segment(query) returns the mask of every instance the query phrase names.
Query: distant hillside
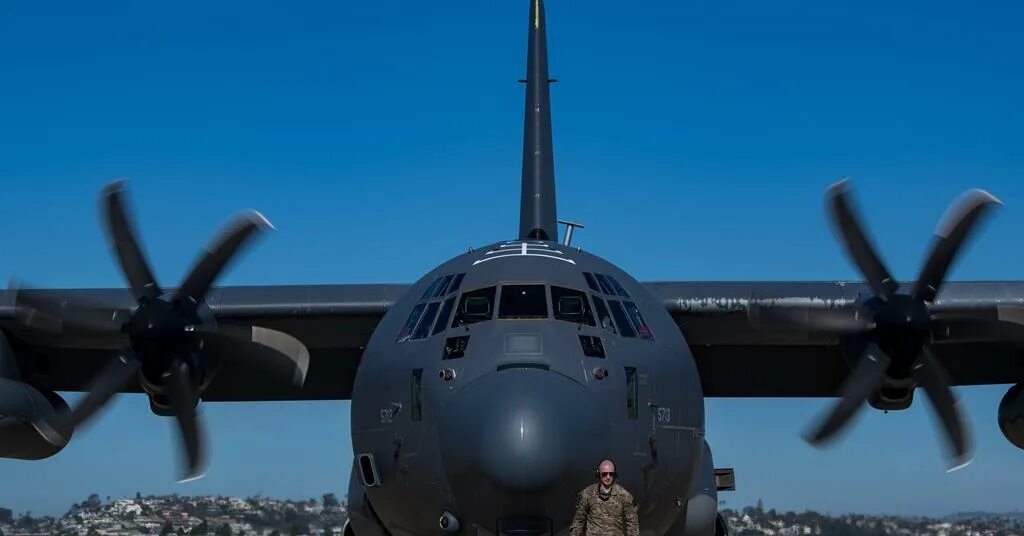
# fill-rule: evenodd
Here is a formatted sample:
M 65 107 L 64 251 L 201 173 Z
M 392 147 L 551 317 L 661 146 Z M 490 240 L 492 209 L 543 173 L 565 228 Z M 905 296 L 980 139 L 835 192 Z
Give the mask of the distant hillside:
M 958 521 L 974 519 L 984 520 L 997 519 L 1008 519 L 1024 523 L 1024 512 L 1020 511 L 1005 513 L 997 513 L 978 511 L 971 511 L 969 512 L 962 512 L 949 515 L 944 517 L 943 520 L 950 521 Z

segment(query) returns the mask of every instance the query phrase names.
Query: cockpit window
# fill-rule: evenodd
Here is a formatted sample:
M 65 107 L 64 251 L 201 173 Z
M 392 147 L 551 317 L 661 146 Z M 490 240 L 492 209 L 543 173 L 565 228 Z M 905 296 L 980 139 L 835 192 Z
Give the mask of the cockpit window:
M 440 283 L 444 277 L 438 277 L 427 287 L 421 296 L 420 301 L 423 301 L 427 299 L 432 296 Z
M 448 289 L 448 293 L 456 292 L 459 288 L 462 282 L 465 275 L 464 273 L 460 273 L 455 275 L 453 280 Z
M 599 326 L 606 330 L 610 331 L 614 334 L 616 330 L 604 301 L 595 295 L 592 295 L 593 298 Z
M 492 286 L 463 293 L 459 302 L 456 314 L 453 320 L 451 327 L 458 327 L 479 322 L 490 320 L 493 314 L 493 307 L 496 289 L 497 288 Z
M 499 319 L 514 319 L 547 318 L 547 301 L 544 285 L 502 285 Z
M 610 275 L 605 275 L 608 281 L 614 289 L 617 294 L 622 297 L 626 298 L 630 297 L 628 293 L 624 288 L 614 277 Z
M 607 295 L 616 295 L 611 285 L 603 274 L 595 274 L 597 281 L 601 288 L 603 293 Z
M 432 296 L 437 297 L 444 296 L 446 293 L 453 276 L 450 273 L 443 278 L 435 291 Z
M 413 340 L 426 338 L 430 332 L 432 326 L 440 306 L 440 302 L 432 302 L 427 307 L 422 319 L 411 338 Z
M 613 300 L 609 300 L 608 305 L 614 318 L 619 330 L 619 333 L 624 337 L 635 337 L 636 333 L 625 313 L 620 302 Z
M 454 307 L 456 297 L 452 296 L 445 301 L 433 330 L 432 335 L 436 335 L 445 329 Z
M 597 284 L 592 274 L 588 272 L 583 272 L 586 281 L 590 289 L 595 292 L 600 292 L 600 289 Z
M 595 325 L 593 314 L 591 310 L 585 293 L 580 291 L 556 286 L 551 286 L 551 301 L 555 319 L 593 326 Z
M 635 326 L 640 337 L 645 339 L 654 340 L 653 334 L 644 320 L 637 306 L 632 302 L 623 302 L 624 306 L 627 313 Z
M 397 342 L 401 342 L 407 340 L 410 336 L 418 321 L 426 305 L 427 304 L 419 304 L 414 307 L 401 330 L 396 339 Z

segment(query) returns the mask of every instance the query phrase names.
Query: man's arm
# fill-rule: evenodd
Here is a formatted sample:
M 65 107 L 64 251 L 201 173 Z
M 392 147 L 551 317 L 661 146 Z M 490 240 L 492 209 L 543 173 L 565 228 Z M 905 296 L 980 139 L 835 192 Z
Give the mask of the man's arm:
M 575 513 L 571 523 L 569 532 L 570 536 L 584 536 L 587 513 L 587 504 L 584 492 L 581 491 L 577 496 Z
M 623 509 L 623 513 L 625 524 L 625 536 L 639 536 L 638 508 L 635 501 L 631 495 L 629 494 L 627 503 Z

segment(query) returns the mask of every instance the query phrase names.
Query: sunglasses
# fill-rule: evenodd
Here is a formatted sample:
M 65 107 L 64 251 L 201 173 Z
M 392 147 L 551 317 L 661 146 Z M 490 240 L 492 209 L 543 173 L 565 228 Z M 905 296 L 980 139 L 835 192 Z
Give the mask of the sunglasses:
M 599 475 L 602 478 L 607 476 L 614 477 L 618 475 L 614 472 L 600 472 Z

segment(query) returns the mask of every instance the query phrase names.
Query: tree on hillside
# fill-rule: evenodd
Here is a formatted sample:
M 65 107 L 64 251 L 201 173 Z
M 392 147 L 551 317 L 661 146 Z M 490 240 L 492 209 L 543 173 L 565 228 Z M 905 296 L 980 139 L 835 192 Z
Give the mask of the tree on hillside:
M 25 529 L 30 529 L 34 528 L 36 521 L 31 515 L 31 511 L 28 511 L 20 515 L 17 523 L 17 527 Z
M 98 494 L 92 492 L 89 496 L 85 502 L 83 502 L 81 506 L 84 508 L 97 509 L 102 506 L 102 502 Z
M 226 524 L 221 524 L 215 531 L 216 536 L 232 536 L 232 531 L 230 525 Z
M 341 505 L 334 493 L 327 493 L 323 495 L 323 507 L 328 508 L 337 507 Z
M 165 521 L 160 533 L 161 536 L 167 536 L 174 533 L 174 528 L 170 521 Z

